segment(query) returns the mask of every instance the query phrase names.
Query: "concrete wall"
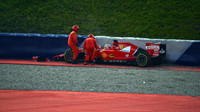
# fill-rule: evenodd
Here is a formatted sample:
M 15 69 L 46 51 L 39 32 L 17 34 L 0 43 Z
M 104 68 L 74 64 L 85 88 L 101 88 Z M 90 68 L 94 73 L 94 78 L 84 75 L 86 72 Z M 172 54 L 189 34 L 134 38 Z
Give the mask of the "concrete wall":
M 13 33 L 0 33 L 0 59 L 32 59 L 32 55 L 33 56 L 49 57 L 50 58 L 56 55 L 64 53 L 66 49 L 70 48 L 69 47 L 67 43 L 68 37 L 68 35 L 60 34 L 35 34 Z M 143 48 L 145 48 L 145 43 L 155 43 L 159 42 L 167 44 L 166 45 L 166 51 L 167 49 L 166 59 L 167 63 L 171 63 L 185 65 L 200 66 L 200 41 L 185 40 L 159 39 L 138 38 L 128 37 L 117 37 L 99 36 L 95 36 L 98 45 L 104 46 L 106 44 L 111 44 L 112 46 L 113 39 L 117 39 L 120 42 L 129 42 L 134 44 Z M 81 44 L 79 48 L 83 48 L 82 47 L 84 40 L 88 37 L 85 35 L 78 35 L 78 40 L 80 45 Z

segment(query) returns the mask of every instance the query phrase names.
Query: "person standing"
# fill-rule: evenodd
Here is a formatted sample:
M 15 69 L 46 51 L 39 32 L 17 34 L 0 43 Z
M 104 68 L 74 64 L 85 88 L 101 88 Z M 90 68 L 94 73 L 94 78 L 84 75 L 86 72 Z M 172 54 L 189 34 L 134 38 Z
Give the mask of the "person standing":
M 98 47 L 95 39 L 93 34 L 89 34 L 87 39 L 85 41 L 83 45 L 83 49 L 86 50 L 86 56 L 84 61 L 84 65 L 87 65 L 90 58 L 91 58 L 92 64 L 94 64 L 94 51 L 96 47 L 96 49 L 100 48 Z
M 79 26 L 75 25 L 72 27 L 72 31 L 73 30 L 69 35 L 68 40 L 68 44 L 71 49 L 72 49 L 73 55 L 73 60 L 72 64 L 77 64 L 77 60 L 76 60 L 79 53 L 79 48 L 75 45 L 78 45 L 77 36 L 78 30 L 79 32 Z

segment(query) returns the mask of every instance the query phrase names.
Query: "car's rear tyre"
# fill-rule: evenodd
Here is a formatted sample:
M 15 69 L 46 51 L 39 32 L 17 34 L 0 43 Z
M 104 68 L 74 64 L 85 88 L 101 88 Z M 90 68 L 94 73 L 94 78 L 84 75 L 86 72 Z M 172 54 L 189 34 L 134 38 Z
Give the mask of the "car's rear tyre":
M 95 62 L 96 64 L 100 64 L 104 62 L 103 61 L 100 57 L 96 57 L 98 58 L 95 58 Z
M 73 62 L 73 54 L 72 49 L 67 49 L 65 53 L 64 54 L 64 60 L 69 63 Z
M 144 53 L 139 53 L 136 58 L 136 62 L 138 66 L 142 67 L 146 67 L 151 65 L 151 59 L 149 55 L 150 54 Z
M 157 57 L 151 59 L 152 63 L 152 65 L 160 65 L 164 63 L 165 63 L 165 58 L 161 56 Z

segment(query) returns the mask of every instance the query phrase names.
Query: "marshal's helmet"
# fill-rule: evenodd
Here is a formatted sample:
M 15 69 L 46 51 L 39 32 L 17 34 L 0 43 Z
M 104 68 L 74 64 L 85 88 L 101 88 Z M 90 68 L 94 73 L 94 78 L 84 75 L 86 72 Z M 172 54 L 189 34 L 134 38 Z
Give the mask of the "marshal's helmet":
M 88 37 L 89 38 L 94 38 L 94 35 L 93 34 L 89 34 Z
M 75 31 L 78 32 L 79 30 L 79 26 L 75 25 L 71 28 Z

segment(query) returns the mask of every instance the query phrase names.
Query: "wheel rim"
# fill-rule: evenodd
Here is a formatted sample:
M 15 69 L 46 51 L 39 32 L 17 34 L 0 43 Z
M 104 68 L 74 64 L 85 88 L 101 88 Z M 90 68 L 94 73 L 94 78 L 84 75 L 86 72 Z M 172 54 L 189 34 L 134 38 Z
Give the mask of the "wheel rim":
M 66 58 L 67 60 L 71 60 L 73 58 L 73 54 L 71 53 L 67 53 Z
M 73 52 L 71 51 L 67 51 L 65 54 L 64 59 L 65 57 L 65 61 L 70 62 L 72 62 L 73 58 Z
M 145 66 L 147 63 L 147 59 L 145 55 L 141 55 L 137 58 L 139 59 L 137 60 L 139 65 L 141 66 Z

